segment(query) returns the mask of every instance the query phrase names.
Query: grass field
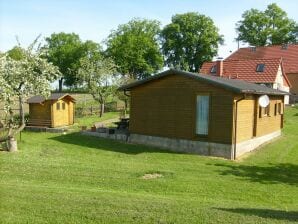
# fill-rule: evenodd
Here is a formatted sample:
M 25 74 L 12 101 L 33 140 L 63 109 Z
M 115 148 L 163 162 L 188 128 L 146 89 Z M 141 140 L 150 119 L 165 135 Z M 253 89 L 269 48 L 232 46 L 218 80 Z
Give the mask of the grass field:
M 268 145 L 239 161 L 231 161 L 194 155 L 173 153 L 145 146 L 124 144 L 117 142 L 86 136 L 82 136 L 78 133 L 63 135 L 44 133 L 23 133 L 19 153 L 13 153 L 0 152 L 0 223 L 294 223 L 298 221 L 298 108 L 289 108 L 286 112 L 286 122 L 283 136 L 278 140 Z M 143 174 L 155 173 L 163 176 L 155 179 L 142 179 Z
M 79 128 L 81 126 L 87 126 L 89 128 L 95 124 L 93 123 L 95 123 L 107 120 L 118 118 L 120 118 L 120 112 L 106 112 L 108 113 L 103 113 L 105 114 L 101 117 L 98 116 L 100 115 L 94 115 L 81 117 L 75 118 L 75 128 Z

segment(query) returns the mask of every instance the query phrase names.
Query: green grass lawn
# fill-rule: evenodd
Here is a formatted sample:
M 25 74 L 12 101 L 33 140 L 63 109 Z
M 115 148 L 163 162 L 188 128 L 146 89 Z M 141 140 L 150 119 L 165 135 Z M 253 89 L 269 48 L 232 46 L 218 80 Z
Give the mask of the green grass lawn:
M 95 124 L 93 123 L 100 122 L 112 119 L 119 118 L 120 116 L 120 112 L 106 112 L 108 113 L 103 113 L 105 114 L 101 117 L 98 116 L 100 115 L 93 115 L 76 118 L 75 119 L 75 125 L 72 127 L 76 128 L 79 128 L 81 126 L 87 126 L 89 128 Z
M 73 133 L 62 135 L 46 133 L 23 133 L 19 153 L 0 152 L 0 223 L 186 223 L 293 223 L 298 222 L 298 108 L 289 108 L 286 112 L 286 122 L 283 136 L 278 140 L 253 153 L 240 161 L 231 161 L 194 155 L 173 153 L 150 147 L 126 144 Z M 147 173 L 158 173 L 164 176 L 156 179 L 144 179 L 140 178 Z

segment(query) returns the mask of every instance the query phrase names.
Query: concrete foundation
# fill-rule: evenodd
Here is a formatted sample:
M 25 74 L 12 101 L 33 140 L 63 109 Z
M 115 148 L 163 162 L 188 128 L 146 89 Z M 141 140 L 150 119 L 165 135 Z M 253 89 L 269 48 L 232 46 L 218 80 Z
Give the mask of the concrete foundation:
M 237 158 L 248 152 L 252 151 L 258 147 L 266 143 L 267 143 L 275 138 L 279 137 L 281 134 L 281 130 L 268 134 L 260 137 L 256 137 L 243 142 L 238 143 L 236 146 L 236 158 Z
M 231 144 L 225 144 L 206 142 L 194 141 L 182 139 L 175 139 L 163 137 L 150 136 L 137 134 L 130 134 L 129 142 L 133 143 L 149 145 L 158 147 L 171 150 L 177 152 L 183 152 L 210 156 L 223 157 L 231 160 Z
M 82 134 L 110 139 L 138 144 L 149 145 L 170 150 L 172 151 L 179 152 L 197 154 L 209 156 L 222 157 L 228 159 L 234 159 L 234 144 L 224 144 L 208 142 L 194 141 L 182 139 L 175 139 L 163 137 L 151 136 L 138 134 L 118 133 L 117 132 L 113 134 L 87 131 L 81 131 Z M 259 137 L 254 138 L 237 144 L 236 147 L 236 158 L 237 158 L 248 152 L 249 152 L 264 144 L 281 135 L 281 130 Z
M 69 131 L 67 127 L 51 128 L 47 127 L 31 126 L 27 126 L 23 129 L 27 131 L 40 132 L 44 132 L 57 133 L 61 133 Z
M 155 146 L 172 150 L 172 151 L 198 154 L 211 156 L 222 157 L 229 159 L 233 159 L 234 148 L 234 144 L 224 144 L 208 142 L 193 141 L 180 139 L 174 139 L 162 137 L 150 136 L 135 134 L 131 134 L 129 138 L 129 142 L 140 144 L 143 144 Z M 252 151 L 262 145 L 269 142 L 277 137 L 281 136 L 281 130 L 259 137 L 254 138 L 237 144 L 236 147 L 236 158 L 237 158 L 248 152 Z
M 127 142 L 129 137 L 128 136 L 127 134 L 119 133 L 111 134 L 107 133 L 103 133 L 87 131 L 82 131 L 81 133 L 84 135 L 86 135 L 98 137 L 110 139 L 115 140 Z

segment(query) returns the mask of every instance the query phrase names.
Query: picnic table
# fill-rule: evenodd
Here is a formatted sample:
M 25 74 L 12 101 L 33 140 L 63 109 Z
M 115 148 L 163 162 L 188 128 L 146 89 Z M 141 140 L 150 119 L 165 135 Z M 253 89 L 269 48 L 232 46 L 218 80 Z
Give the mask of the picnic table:
M 129 125 L 129 118 L 121 118 L 121 120 L 117 122 L 115 122 L 113 123 L 117 125 L 117 129 L 128 129 Z

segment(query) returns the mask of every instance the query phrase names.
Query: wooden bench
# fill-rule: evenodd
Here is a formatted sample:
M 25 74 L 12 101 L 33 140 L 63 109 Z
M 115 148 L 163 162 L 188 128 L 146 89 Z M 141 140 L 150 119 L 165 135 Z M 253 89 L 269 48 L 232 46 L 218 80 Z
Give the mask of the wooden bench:
M 44 127 L 42 126 L 47 127 L 51 127 L 51 120 L 37 119 L 29 119 L 28 124 L 27 122 L 27 126 L 39 126 Z

